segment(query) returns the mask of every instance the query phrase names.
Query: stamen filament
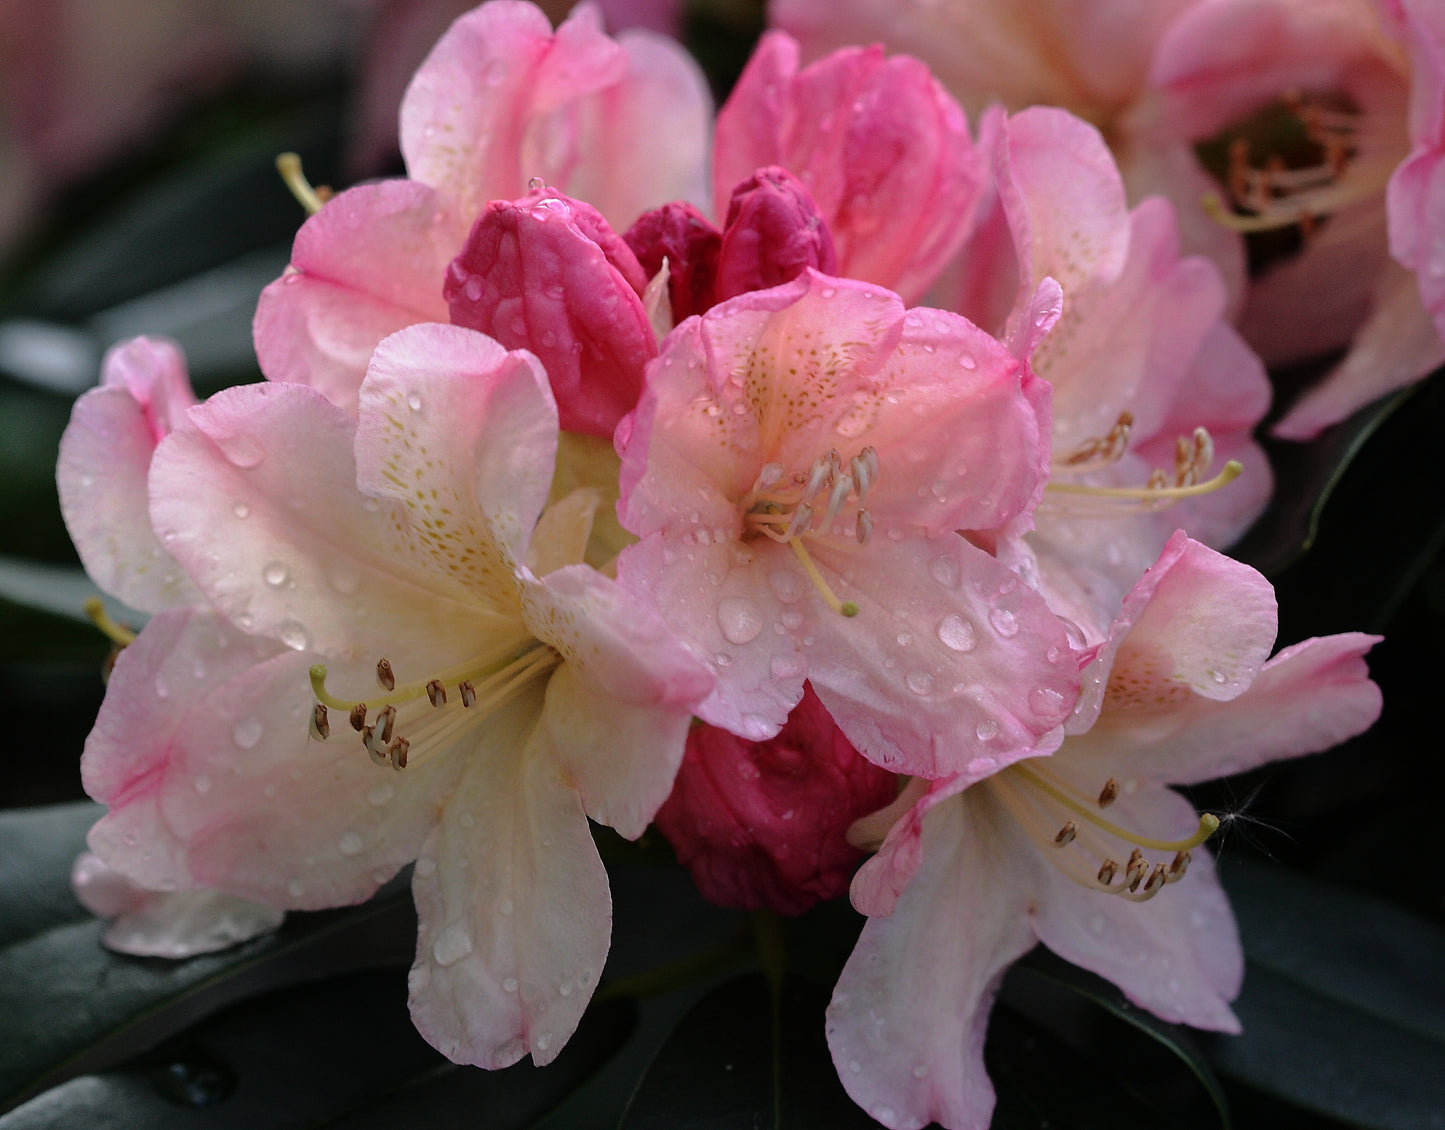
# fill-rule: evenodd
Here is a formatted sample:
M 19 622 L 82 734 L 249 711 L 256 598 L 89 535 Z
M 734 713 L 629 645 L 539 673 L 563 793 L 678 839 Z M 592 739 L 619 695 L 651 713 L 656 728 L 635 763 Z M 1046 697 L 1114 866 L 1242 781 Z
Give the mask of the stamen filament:
M 1237 461 L 1230 459 L 1216 477 L 1201 483 L 1183 486 L 1135 487 L 1099 487 L 1071 483 L 1049 482 L 1046 491 L 1105 498 L 1116 498 L 1137 501 L 1171 500 L 1200 496 L 1212 493 L 1233 481 L 1243 472 L 1243 465 Z
M 86 615 L 93 625 L 111 640 L 119 648 L 128 647 L 137 637 L 137 633 L 120 624 L 109 616 L 100 597 L 91 597 L 85 601 L 83 608 Z
M 1127 830 L 1101 816 L 1098 812 L 1027 765 L 1017 763 L 1009 768 L 1022 775 L 1050 797 L 1104 831 L 1124 841 L 1150 850 L 1180 852 L 1185 852 L 1204 843 L 1218 829 L 1219 821 L 1213 814 L 1205 813 L 1200 816 L 1198 828 L 1194 835 L 1183 840 L 1171 841 L 1147 837 Z
M 275 162 L 277 170 L 288 189 L 310 216 L 320 211 L 324 204 L 325 197 L 313 187 L 305 177 L 299 155 L 293 152 L 286 152 L 278 155 Z
M 856 616 L 859 610 L 858 605 L 853 601 L 842 602 L 832 591 L 798 537 L 789 537 L 788 542 L 818 592 L 833 611 L 846 617 Z

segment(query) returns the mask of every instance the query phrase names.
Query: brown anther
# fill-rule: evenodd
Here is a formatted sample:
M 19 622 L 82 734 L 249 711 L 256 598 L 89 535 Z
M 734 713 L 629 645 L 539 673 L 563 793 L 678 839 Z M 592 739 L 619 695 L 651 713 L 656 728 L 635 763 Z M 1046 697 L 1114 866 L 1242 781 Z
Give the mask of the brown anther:
M 395 706 L 387 706 L 380 714 L 377 719 L 381 744 L 391 743 L 396 715 Z
M 391 745 L 388 752 L 392 768 L 397 771 L 405 769 L 407 765 L 409 746 L 408 740 L 404 738 L 397 738 L 395 742 Z
M 349 721 L 351 725 L 356 731 L 361 732 L 366 728 L 367 705 L 363 702 L 358 702 L 352 708 L 349 714 Z
M 464 708 L 470 708 L 476 703 L 476 693 L 473 684 L 469 681 L 464 681 L 459 684 L 458 689 L 462 704 Z
M 1151 897 L 1169 881 L 1168 870 L 1164 864 L 1160 863 L 1155 865 L 1148 879 L 1143 888 L 1144 897 Z
M 1070 820 L 1064 824 L 1057 834 L 1054 840 L 1055 845 L 1061 847 L 1066 846 L 1073 841 L 1076 837 L 1078 829 L 1075 821 Z
M 1111 885 L 1119 866 L 1117 862 L 1107 857 L 1097 873 L 1097 879 L 1099 883 L 1106 887 Z
M 1165 472 L 1161 469 L 1155 468 L 1151 472 L 1146 483 L 1146 489 L 1153 490 L 1161 490 L 1169 487 L 1169 481 Z
M 866 509 L 859 509 L 856 518 L 856 538 L 859 544 L 866 544 L 870 541 L 873 525 L 871 516 Z
M 366 726 L 363 732 L 363 744 L 373 764 L 382 765 L 387 764 L 383 742 L 379 742 L 375 726 Z
M 1116 800 L 1120 791 L 1120 785 L 1114 777 L 1110 777 L 1105 783 L 1098 796 L 1097 801 L 1100 808 L 1106 808 Z
M 327 740 L 330 735 L 329 719 L 327 709 L 323 703 L 317 702 L 314 706 L 310 726 L 311 736 L 319 740 Z
M 432 679 L 426 685 L 426 691 L 432 706 L 437 707 L 447 705 L 447 692 L 439 679 Z
M 1132 853 L 1126 865 L 1125 886 L 1132 892 L 1137 891 L 1149 868 L 1148 862 L 1139 850 L 1135 849 Z
M 392 692 L 395 688 L 395 677 L 391 665 L 387 659 L 383 657 L 377 662 L 376 673 L 378 683 L 385 692 Z
M 1169 866 L 1166 882 L 1174 882 L 1184 877 L 1191 860 L 1191 855 L 1189 851 L 1182 851 L 1177 853 Z

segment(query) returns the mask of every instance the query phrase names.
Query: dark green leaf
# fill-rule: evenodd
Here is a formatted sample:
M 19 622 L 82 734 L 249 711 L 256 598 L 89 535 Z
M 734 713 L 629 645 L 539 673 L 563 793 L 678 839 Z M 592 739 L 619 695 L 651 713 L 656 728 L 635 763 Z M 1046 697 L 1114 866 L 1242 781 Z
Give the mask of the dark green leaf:
M 1162 1021 L 1130 1003 L 1115 985 L 1062 959 L 1040 945 L 1011 969 L 1000 997 L 1057 1034 L 1068 1028 L 1076 1046 L 1087 1046 L 1101 1042 L 1110 1044 L 1113 1058 L 1132 1064 L 1135 1076 L 1147 1074 L 1157 1097 L 1173 1107 L 1203 1108 L 1198 1099 L 1206 1096 L 1213 1109 L 1215 1124 L 1227 1130 L 1231 1125 L 1228 1103 L 1217 1079 L 1190 1029 Z M 1147 1042 L 1127 1039 L 1130 1033 L 1114 1031 L 1097 1023 L 1098 1016 L 1079 1015 L 1069 1008 L 1068 996 L 1079 997 L 1102 1010 Z M 1188 1083 L 1191 1078 L 1204 1095 Z
M 633 1015 L 630 1004 L 620 1002 L 591 1009 L 559 1058 L 545 1070 L 524 1063 L 496 1073 L 449 1064 L 416 1033 L 407 1011 L 405 977 L 398 971 L 370 971 L 267 994 L 229 1008 L 118 1070 L 72 1080 L 0 1119 L 0 1130 L 66 1130 L 71 1127 L 167 1130 L 205 1125 L 209 1130 L 250 1130 L 255 1127 L 362 1130 L 415 1126 L 436 1130 L 484 1125 L 500 1130 L 524 1127 L 579 1085 L 627 1037 Z
M 790 1130 L 845 1130 L 877 1126 L 849 1099 L 838 1080 L 823 1036 L 823 1011 L 827 1001 L 827 991 L 797 978 L 784 983 L 774 1029 L 773 999 L 763 975 L 753 974 L 721 984 L 706 995 L 686 1014 L 657 1055 L 640 1084 L 622 1124 L 622 1130 L 672 1130 L 685 1125 L 691 1130 L 734 1130 L 775 1127 Z
M 1245 1028 L 1242 1037 L 1216 1039 L 1210 1050 L 1219 1070 L 1260 1089 L 1345 1121 L 1382 1130 L 1441 1130 L 1445 1122 L 1445 931 L 1386 903 L 1299 877 L 1278 868 L 1235 866 L 1224 874 L 1240 923 L 1248 963 L 1244 990 L 1235 1008 Z
M 358 969 L 409 964 L 415 946 L 415 915 L 404 881 L 394 881 L 369 903 L 357 908 L 291 916 L 281 931 L 227 951 L 179 962 L 114 955 L 99 945 L 104 923 L 86 918 L 69 893 L 67 872 L 95 812 L 89 805 L 8 813 L 0 822 L 0 841 L 8 865 L 0 873 L 5 944 L 0 949 L 0 1110 L 9 1107 L 77 1075 L 104 1068 L 156 1044 L 226 1005 L 267 990 Z

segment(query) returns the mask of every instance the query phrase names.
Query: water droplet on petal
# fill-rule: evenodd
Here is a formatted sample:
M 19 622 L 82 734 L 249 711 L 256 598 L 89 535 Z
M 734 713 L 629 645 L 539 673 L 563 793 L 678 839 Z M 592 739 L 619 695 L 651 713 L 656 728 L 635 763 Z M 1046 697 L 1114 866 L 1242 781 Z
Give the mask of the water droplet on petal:
M 994 628 L 1001 637 L 1011 638 L 1018 634 L 1019 628 L 1017 617 L 1012 611 L 1004 608 L 995 608 L 990 613 L 989 619 Z
M 975 730 L 978 739 L 982 741 L 987 741 L 993 739 L 999 733 L 999 724 L 995 721 L 991 719 L 987 719 L 978 723 Z
M 1061 711 L 1065 701 L 1063 694 L 1053 688 L 1039 687 L 1030 692 L 1029 699 L 1029 704 L 1036 714 L 1048 717 L 1054 717 Z
M 760 634 L 764 622 L 752 603 L 742 598 L 728 597 L 720 601 L 716 613 L 719 626 L 725 638 L 733 644 L 742 645 L 750 642 Z
M 244 750 L 253 749 L 260 741 L 264 731 L 264 725 L 260 717 L 253 715 L 249 715 L 236 723 L 232 732 L 233 740 L 238 747 Z
M 515 993 L 519 987 L 519 981 L 514 977 L 508 976 L 502 980 L 502 987 L 506 993 Z
M 805 666 L 800 657 L 793 655 L 774 655 L 770 661 L 769 668 L 773 677 L 779 679 L 787 679 L 796 678 L 803 671 Z
M 368 802 L 375 807 L 382 807 L 395 797 L 395 788 L 388 783 L 381 783 L 371 788 L 366 794 Z M 420 861 L 418 861 L 418 870 L 420 867 Z
M 294 878 L 288 881 L 287 888 L 289 895 L 294 898 L 298 898 L 302 896 L 306 890 L 303 882 L 299 879 Z
M 435 875 L 437 870 L 437 865 L 434 857 L 421 857 L 416 860 L 415 867 L 415 874 L 424 878 Z
M 961 652 L 968 652 L 976 646 L 976 635 L 972 624 L 957 614 L 950 614 L 939 623 L 938 632 L 940 640 L 950 649 Z
M 353 831 L 348 831 L 342 835 L 338 842 L 338 851 L 344 856 L 350 857 L 358 855 L 363 849 L 364 843 L 361 836 Z
M 289 577 L 289 568 L 283 563 L 276 560 L 267 564 L 263 570 L 263 578 L 267 584 L 273 587 L 281 587 Z
M 409 408 L 414 412 L 419 412 L 422 407 L 422 398 L 417 392 L 409 392 L 406 397 Z
M 154 682 L 154 689 L 157 697 L 163 699 L 167 698 L 169 694 L 169 687 L 162 673 L 158 673 L 155 677 Z
M 912 1074 L 914 1078 L 921 1079 L 927 1076 L 929 1072 L 928 1066 L 920 1063 L 914 1066 L 912 1070 Z
M 957 587 L 960 577 L 960 570 L 958 562 L 952 556 L 938 556 L 930 562 L 928 568 L 930 576 L 939 584 L 946 588 L 952 589 Z
M 452 965 L 469 955 L 473 950 L 473 940 L 465 927 L 459 924 L 452 924 L 441 931 L 435 940 L 432 949 L 433 957 L 438 964 L 444 967 Z
M 279 626 L 277 632 L 282 643 L 293 650 L 303 651 L 310 647 L 310 639 L 309 635 L 303 626 L 295 620 L 285 620 Z
M 905 679 L 905 683 L 912 692 L 921 696 L 930 694 L 933 688 L 934 682 L 932 675 L 919 671 L 908 674 Z
M 207 793 L 211 790 L 213 784 L 209 776 L 202 774 L 196 777 L 193 783 L 194 788 L 197 793 L 203 795 Z
M 250 512 L 250 508 L 245 502 L 238 502 L 233 505 L 232 510 L 233 514 L 239 519 L 244 519 L 248 517 Z

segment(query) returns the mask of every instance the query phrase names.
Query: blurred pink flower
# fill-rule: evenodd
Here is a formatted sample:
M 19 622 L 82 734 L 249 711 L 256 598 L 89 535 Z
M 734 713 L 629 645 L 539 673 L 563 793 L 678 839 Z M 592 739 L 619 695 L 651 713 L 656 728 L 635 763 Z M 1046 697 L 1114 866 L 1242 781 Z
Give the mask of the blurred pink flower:
M 871 764 L 854 749 L 806 683 L 802 698 L 776 736 L 756 743 L 703 723 L 693 727 L 672 793 L 654 818 L 706 899 L 723 906 L 798 914 L 819 901 L 843 895 L 863 853 L 848 843 L 845 833 L 855 820 L 890 803 L 896 795 L 896 776 Z
M 653 604 L 694 653 L 711 662 L 718 688 L 696 711 L 704 721 L 757 741 L 777 734 L 809 681 L 848 739 L 867 757 L 887 769 L 940 777 L 973 760 L 1000 765 L 1034 748 L 1061 721 L 1076 693 L 1075 671 L 1063 630 L 1040 598 L 1002 564 L 954 531 L 989 533 L 1028 518 L 1047 471 L 1047 393 L 1025 363 L 963 318 L 933 310 L 906 310 L 897 296 L 871 285 L 807 271 L 791 283 L 731 299 L 672 331 L 649 372 L 638 410 L 620 427 L 622 524 L 643 539 L 619 557 L 618 578 Z
M 1355 634 L 1308 640 L 1266 660 L 1277 625 L 1273 592 L 1261 575 L 1178 534 L 1135 587 L 1084 672 L 1086 686 L 1062 746 L 1052 757 L 1020 761 L 992 777 L 935 782 L 889 829 L 886 818 L 864 820 L 853 834 L 883 846 L 854 878 L 853 900 L 870 918 L 837 986 L 828 1014 L 828 1040 L 844 1086 L 865 1111 L 893 1130 L 939 1122 L 950 1130 L 984 1130 L 995 1102 L 982 1055 L 988 1012 L 1006 967 L 1038 942 L 1118 985 L 1133 1002 L 1166 1020 L 1227 1032 L 1239 1028 L 1227 1003 L 1237 994 L 1244 965 L 1230 909 L 1202 843 L 1217 825 L 1168 788 L 1330 747 L 1370 726 L 1380 710 L 1380 695 L 1361 658 L 1377 638 Z
M 150 477 L 151 513 L 161 539 L 211 606 L 161 612 L 120 656 L 81 766 L 87 790 L 111 809 L 91 833 L 91 847 L 104 861 L 150 889 L 209 887 L 283 907 L 314 908 L 360 901 L 411 860 L 421 927 L 411 982 L 413 1016 L 423 1034 L 452 1059 L 499 1068 L 530 1052 L 539 1064 L 553 1059 L 575 1026 L 608 950 L 611 900 L 586 817 L 638 836 L 669 791 L 694 705 L 712 679 L 632 597 L 580 561 L 600 496 L 584 488 L 546 507 L 558 444 L 556 407 L 537 361 L 457 326 L 415 325 L 386 340 L 374 355 L 355 420 L 305 386 L 264 384 L 228 390 L 197 407 L 157 450 Z

